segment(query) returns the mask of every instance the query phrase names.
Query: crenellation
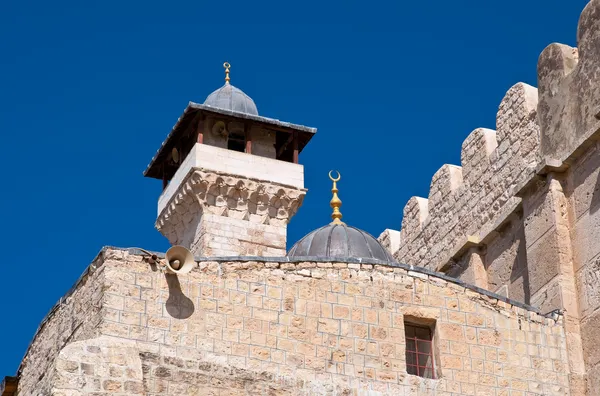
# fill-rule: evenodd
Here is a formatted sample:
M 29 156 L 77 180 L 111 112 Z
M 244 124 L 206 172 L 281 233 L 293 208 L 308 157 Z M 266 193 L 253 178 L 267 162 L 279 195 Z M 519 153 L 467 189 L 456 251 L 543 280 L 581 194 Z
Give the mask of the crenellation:
M 395 255 L 396 259 L 436 269 L 444 267 L 454 255 L 463 250 L 462 240 L 468 240 L 470 235 L 476 235 L 489 223 L 494 223 L 504 207 L 516 193 L 525 180 L 532 177 L 539 162 L 539 127 L 537 123 L 537 89 L 519 82 L 509 90 L 500 104 L 497 117 L 497 131 L 481 128 L 475 130 L 464 140 L 461 152 L 462 168 L 449 165 L 444 166 L 433 176 L 425 219 L 417 223 L 415 217 L 422 219 L 424 214 L 416 211 L 414 199 L 409 200 L 405 209 L 402 228 L 402 243 Z
M 411 240 L 421 232 L 422 228 L 428 217 L 428 200 L 421 197 L 412 197 L 407 203 L 404 208 L 404 212 L 401 231 L 403 241 Z
M 463 141 L 461 152 L 461 162 L 463 173 L 465 187 L 474 190 L 482 189 L 482 185 L 485 179 L 482 176 L 490 175 L 489 170 L 491 163 L 490 158 L 497 146 L 496 131 L 484 128 L 477 128 Z
M 591 347 L 590 340 L 598 338 L 592 328 L 600 301 L 594 270 L 598 255 L 594 235 L 599 235 L 597 208 L 598 139 L 600 135 L 600 92 L 598 81 L 600 77 L 600 33 L 600 1 L 592 0 L 582 13 L 578 29 L 578 48 L 553 43 L 543 51 L 538 62 L 539 90 L 521 82 L 507 92 L 498 109 L 496 131 L 477 129 L 469 135 L 462 145 L 461 162 L 463 169 L 462 185 L 455 190 L 437 172 L 431 185 L 428 211 L 424 221 L 419 222 L 414 200 L 405 206 L 401 243 L 395 254 L 396 260 L 435 269 L 443 269 L 451 274 L 501 294 L 538 306 L 544 313 L 557 309 L 566 312 L 564 325 L 568 335 L 566 356 L 571 373 L 567 382 L 576 394 L 590 393 L 593 387 L 584 374 L 597 372 L 600 362 L 586 356 L 586 349 Z M 549 388 L 535 387 L 538 391 L 550 392 Z M 445 189 L 455 193 L 445 194 L 439 191 Z
M 457 166 L 445 164 L 436 172 L 432 178 L 428 200 L 428 213 L 432 218 L 437 218 L 441 214 L 448 212 L 446 206 L 448 201 L 455 201 L 456 198 L 451 195 L 462 186 L 463 179 L 462 168 Z
M 582 13 L 579 22 L 577 36 L 577 49 L 561 44 L 552 44 L 543 51 L 538 62 L 538 75 L 540 94 L 539 116 L 542 127 L 542 152 L 545 160 L 549 162 L 553 160 L 561 163 L 569 160 L 569 156 L 587 139 L 598 130 L 598 101 L 600 97 L 600 89 L 598 89 L 599 69 L 598 61 L 600 37 L 597 30 L 599 2 L 594 0 L 589 2 Z M 569 130 L 568 135 L 563 132 Z
M 386 229 L 380 235 L 377 239 L 382 246 L 389 251 L 397 251 L 400 245 L 401 236 L 400 232 L 396 230 Z

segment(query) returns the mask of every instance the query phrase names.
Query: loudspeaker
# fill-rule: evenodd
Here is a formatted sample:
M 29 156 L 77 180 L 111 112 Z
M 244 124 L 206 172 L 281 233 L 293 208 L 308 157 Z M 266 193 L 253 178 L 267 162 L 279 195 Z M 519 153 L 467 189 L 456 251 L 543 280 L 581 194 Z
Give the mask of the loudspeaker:
M 182 246 L 173 246 L 169 248 L 165 255 L 166 265 L 168 272 L 174 274 L 182 274 L 189 273 L 193 268 L 195 264 L 194 258 L 191 252 L 186 248 Z
M 218 136 L 227 137 L 228 133 L 227 127 L 224 121 L 218 121 L 216 122 L 215 122 L 212 128 L 212 131 L 213 135 Z

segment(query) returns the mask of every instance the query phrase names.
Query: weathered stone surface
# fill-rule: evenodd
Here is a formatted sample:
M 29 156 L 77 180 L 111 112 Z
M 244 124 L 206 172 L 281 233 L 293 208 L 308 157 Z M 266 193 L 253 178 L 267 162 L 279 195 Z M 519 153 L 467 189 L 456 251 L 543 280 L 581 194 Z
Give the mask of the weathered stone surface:
M 385 249 L 386 249 L 391 253 L 397 251 L 400 245 L 401 236 L 399 231 L 396 230 L 386 229 L 380 235 L 377 239 Z
M 508 91 L 498 110 L 495 131 L 477 128 L 464 141 L 461 152 L 462 173 L 451 177 L 448 166 L 443 167 L 433 177 L 428 201 L 412 198 L 405 207 L 401 230 L 402 238 L 394 257 L 400 262 L 436 269 L 504 295 L 530 303 L 545 311 L 560 309 L 566 313 L 567 348 L 572 375 L 569 380 L 575 394 L 583 393 L 585 372 L 595 372 L 600 362 L 588 359 L 584 368 L 581 344 L 590 347 L 600 339 L 584 325 L 600 307 L 600 288 L 597 277 L 600 248 L 600 152 L 599 148 L 600 76 L 600 0 L 592 0 L 582 13 L 578 28 L 578 49 L 556 43 L 548 46 L 540 56 L 538 64 L 539 91 L 525 84 L 517 84 Z M 541 386 L 529 391 L 554 392 Z
M 580 17 L 577 35 L 578 41 L 578 49 L 559 44 L 552 44 L 545 49 L 540 56 L 538 64 L 538 77 L 540 93 L 539 119 L 542 127 L 542 151 L 545 158 L 565 161 L 591 133 L 594 133 L 598 126 L 597 118 L 600 90 L 598 86 L 600 66 L 599 60 L 600 36 L 598 26 L 600 22 L 600 3 L 595 0 L 589 2 Z
M 180 186 L 169 203 L 158 216 L 156 227 L 172 244 L 186 246 L 196 255 L 209 256 L 284 256 L 286 251 L 286 240 L 287 224 L 302 203 L 306 190 L 264 181 L 256 180 L 207 170 L 193 169 L 187 177 L 181 181 Z
M 57 367 L 47 375 L 55 395 L 76 391 L 82 395 L 102 392 L 128 394 L 178 395 L 210 390 L 216 394 L 251 395 L 268 390 L 273 394 L 367 394 L 375 389 L 382 395 L 436 394 L 434 389 L 471 389 L 474 379 L 493 390 L 502 380 L 542 389 L 560 389 L 565 396 L 568 392 L 567 341 L 563 326 L 538 315 L 438 277 L 407 268 L 378 265 L 367 268 L 351 263 L 339 263 L 323 268 L 312 262 L 289 262 L 274 269 L 265 261 L 246 263 L 223 261 L 210 263 L 176 279 L 156 271 L 138 256 L 126 254 L 104 263 L 104 277 L 94 279 L 106 295 L 101 301 L 102 320 L 95 337 L 69 343 L 62 348 L 58 356 L 46 355 Z M 434 351 L 439 379 L 432 380 L 406 374 L 404 322 L 434 326 Z M 146 292 L 130 296 L 139 279 L 148 279 Z M 558 365 L 542 364 L 549 355 Z M 131 325 L 132 318 L 138 315 L 141 325 Z M 163 331 L 162 337 L 150 336 L 150 331 Z M 145 309 L 141 314 L 135 301 L 142 302 Z M 105 303 L 117 314 L 104 312 Z M 522 367 L 535 367 L 543 376 Z M 550 336 L 553 341 L 542 344 L 541 340 Z M 29 355 L 33 359 L 38 351 L 32 348 Z M 33 390 L 22 386 L 22 395 Z M 527 346 L 527 342 L 538 343 L 535 348 Z M 32 383 L 24 377 L 22 384 Z
M 62 298 L 55 306 L 40 326 L 33 341 L 29 347 L 25 358 L 21 364 L 19 387 L 26 390 L 25 395 L 35 390 L 39 394 L 50 393 L 52 373 L 55 368 L 57 357 L 63 347 L 71 342 L 92 337 L 98 334 L 98 327 L 102 317 L 110 315 L 113 310 L 103 306 L 105 272 L 104 262 L 107 256 L 98 256 L 85 273 L 79 280 L 71 293 Z M 67 371 L 72 368 L 71 363 L 63 362 Z M 89 352 L 93 354 L 95 352 L 93 348 Z M 122 257 L 119 252 L 114 255 Z
M 132 395 L 141 395 L 145 394 L 143 386 L 143 373 L 139 350 L 134 341 L 100 337 L 83 341 L 79 341 L 71 343 L 62 349 L 56 361 L 56 369 L 51 377 L 52 395 L 59 395 L 72 390 L 77 390 L 83 395 L 93 394 L 102 391 L 110 393 L 118 393 Z M 94 352 L 90 353 L 91 348 Z
M 418 198 L 411 198 L 404 209 L 401 244 L 395 256 L 398 261 L 438 269 L 450 263 L 453 257 L 463 249 L 464 241 L 479 234 L 486 225 L 495 223 L 504 214 L 503 207 L 508 204 L 522 185 L 532 178 L 540 161 L 539 142 L 539 127 L 536 120 L 537 110 L 537 90 L 520 82 L 508 91 L 500 106 L 497 117 L 498 132 L 479 128 L 472 132 L 463 144 L 461 155 L 462 168 L 445 165 L 433 177 L 428 201 Z

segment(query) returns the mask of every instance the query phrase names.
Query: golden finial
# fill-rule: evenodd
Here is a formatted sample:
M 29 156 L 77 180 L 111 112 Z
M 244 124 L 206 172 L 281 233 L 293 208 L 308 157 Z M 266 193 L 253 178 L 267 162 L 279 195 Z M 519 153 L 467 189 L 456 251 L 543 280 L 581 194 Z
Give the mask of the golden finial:
M 338 191 L 336 183 L 340 181 L 341 177 L 340 172 L 336 171 L 338 176 L 335 179 L 332 175 L 333 170 L 329 172 L 329 177 L 333 184 L 332 190 L 333 196 L 330 202 L 330 206 L 332 207 L 333 211 L 331 216 L 333 220 L 332 223 L 335 224 L 345 224 L 341 221 L 342 215 L 339 209 L 342 204 L 342 202 L 337 195 Z
M 225 78 L 226 84 L 229 84 L 230 82 L 230 76 L 229 78 L 230 69 L 231 65 L 227 62 L 226 61 L 223 65 L 224 69 L 225 67 L 225 72 L 226 76 Z

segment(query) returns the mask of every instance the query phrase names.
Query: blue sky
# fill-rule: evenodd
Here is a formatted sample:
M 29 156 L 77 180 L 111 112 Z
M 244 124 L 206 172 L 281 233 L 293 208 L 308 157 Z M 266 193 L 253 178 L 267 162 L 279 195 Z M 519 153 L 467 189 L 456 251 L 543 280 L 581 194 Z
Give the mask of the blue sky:
M 538 54 L 552 41 L 575 45 L 577 19 L 587 0 L 425 1 L 263 2 L 119 1 L 98 2 L 5 1 L 0 4 L 0 131 L 2 135 L 0 206 L 3 210 L 0 240 L 2 271 L 0 275 L 0 377 L 14 374 L 40 321 L 105 245 L 166 250 L 169 244 L 154 228 L 157 199 L 161 191 L 161 181 L 141 177 L 144 169 L 189 101 L 200 102 L 223 83 L 223 61 L 232 63 L 232 83 L 254 98 L 261 115 L 318 128 L 318 133 L 299 157 L 305 168 L 305 183 L 309 190 L 303 206 L 288 228 L 288 245 L 330 220 L 328 170 L 337 168 L 343 175 L 339 185 L 344 220 L 377 236 L 386 228 L 400 229 L 404 203 L 414 195 L 427 197 L 432 175 L 445 163 L 460 165 L 460 146 L 465 137 L 476 127 L 494 128 L 497 108 L 506 91 L 519 80 L 535 86 Z

